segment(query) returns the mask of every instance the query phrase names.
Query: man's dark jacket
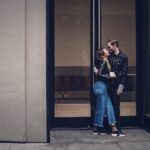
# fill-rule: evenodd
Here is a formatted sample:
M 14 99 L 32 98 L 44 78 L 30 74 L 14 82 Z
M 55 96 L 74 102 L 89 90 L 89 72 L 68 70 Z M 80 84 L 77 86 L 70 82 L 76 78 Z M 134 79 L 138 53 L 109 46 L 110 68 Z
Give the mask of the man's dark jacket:
M 115 72 L 116 76 L 116 78 L 112 79 L 111 83 L 115 86 L 117 87 L 120 83 L 121 84 L 125 85 L 127 81 L 128 64 L 128 58 L 121 50 L 118 55 L 110 54 L 109 59 L 109 60 L 111 67 L 111 71 L 114 72 Z

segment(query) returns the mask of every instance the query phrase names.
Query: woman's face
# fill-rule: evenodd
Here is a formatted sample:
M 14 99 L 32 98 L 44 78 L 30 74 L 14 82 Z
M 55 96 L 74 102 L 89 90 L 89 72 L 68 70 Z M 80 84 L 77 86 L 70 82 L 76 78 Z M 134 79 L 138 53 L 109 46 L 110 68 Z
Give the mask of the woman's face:
M 108 50 L 107 49 L 103 49 L 104 52 L 106 57 L 108 57 L 110 54 Z

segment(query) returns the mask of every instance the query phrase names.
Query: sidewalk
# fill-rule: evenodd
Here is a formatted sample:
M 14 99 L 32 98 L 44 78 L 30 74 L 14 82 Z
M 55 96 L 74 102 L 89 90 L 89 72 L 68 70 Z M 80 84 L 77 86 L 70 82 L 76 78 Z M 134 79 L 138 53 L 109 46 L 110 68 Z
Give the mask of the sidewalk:
M 0 150 L 150 150 L 150 134 L 144 130 L 140 129 L 128 129 L 124 130 L 126 134 L 126 137 L 113 137 L 110 135 L 101 136 L 97 135 L 92 135 L 92 131 L 90 130 L 55 130 L 51 131 L 51 143 L 49 144 L 30 144 L 32 143 L 26 144 L 22 144 L 0 143 Z

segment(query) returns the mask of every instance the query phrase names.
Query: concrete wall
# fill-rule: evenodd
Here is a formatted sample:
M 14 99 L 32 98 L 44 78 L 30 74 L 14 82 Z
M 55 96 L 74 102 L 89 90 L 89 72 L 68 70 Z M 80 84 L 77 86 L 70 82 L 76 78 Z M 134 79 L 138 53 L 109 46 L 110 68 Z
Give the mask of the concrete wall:
M 23 141 L 25 140 L 25 1 L 23 0 L 1 0 L 0 3 L 0 140 L 4 140 Z
M 26 108 L 27 130 L 27 141 L 33 141 L 31 142 L 42 141 L 46 141 L 46 5 L 45 0 L 26 0 L 26 32 Z
M 46 0 L 0 0 L 0 141 L 16 141 L 39 142 L 46 142 L 46 76 L 46 56 L 45 58 L 46 50 Z

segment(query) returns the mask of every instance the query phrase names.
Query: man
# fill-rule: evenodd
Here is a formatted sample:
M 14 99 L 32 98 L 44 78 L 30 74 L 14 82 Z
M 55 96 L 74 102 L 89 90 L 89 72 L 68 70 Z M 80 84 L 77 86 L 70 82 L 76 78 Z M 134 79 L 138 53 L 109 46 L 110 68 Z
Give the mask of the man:
M 119 42 L 116 40 L 108 40 L 107 43 L 107 47 L 109 50 L 111 55 L 109 56 L 109 60 L 111 67 L 111 71 L 115 73 L 116 74 L 116 78 L 113 78 L 110 83 L 110 95 L 113 105 L 117 122 L 117 126 L 119 130 L 119 135 L 125 136 L 125 134 L 121 131 L 120 124 L 120 96 L 123 92 L 126 82 L 127 78 L 128 64 L 128 58 L 119 48 Z

